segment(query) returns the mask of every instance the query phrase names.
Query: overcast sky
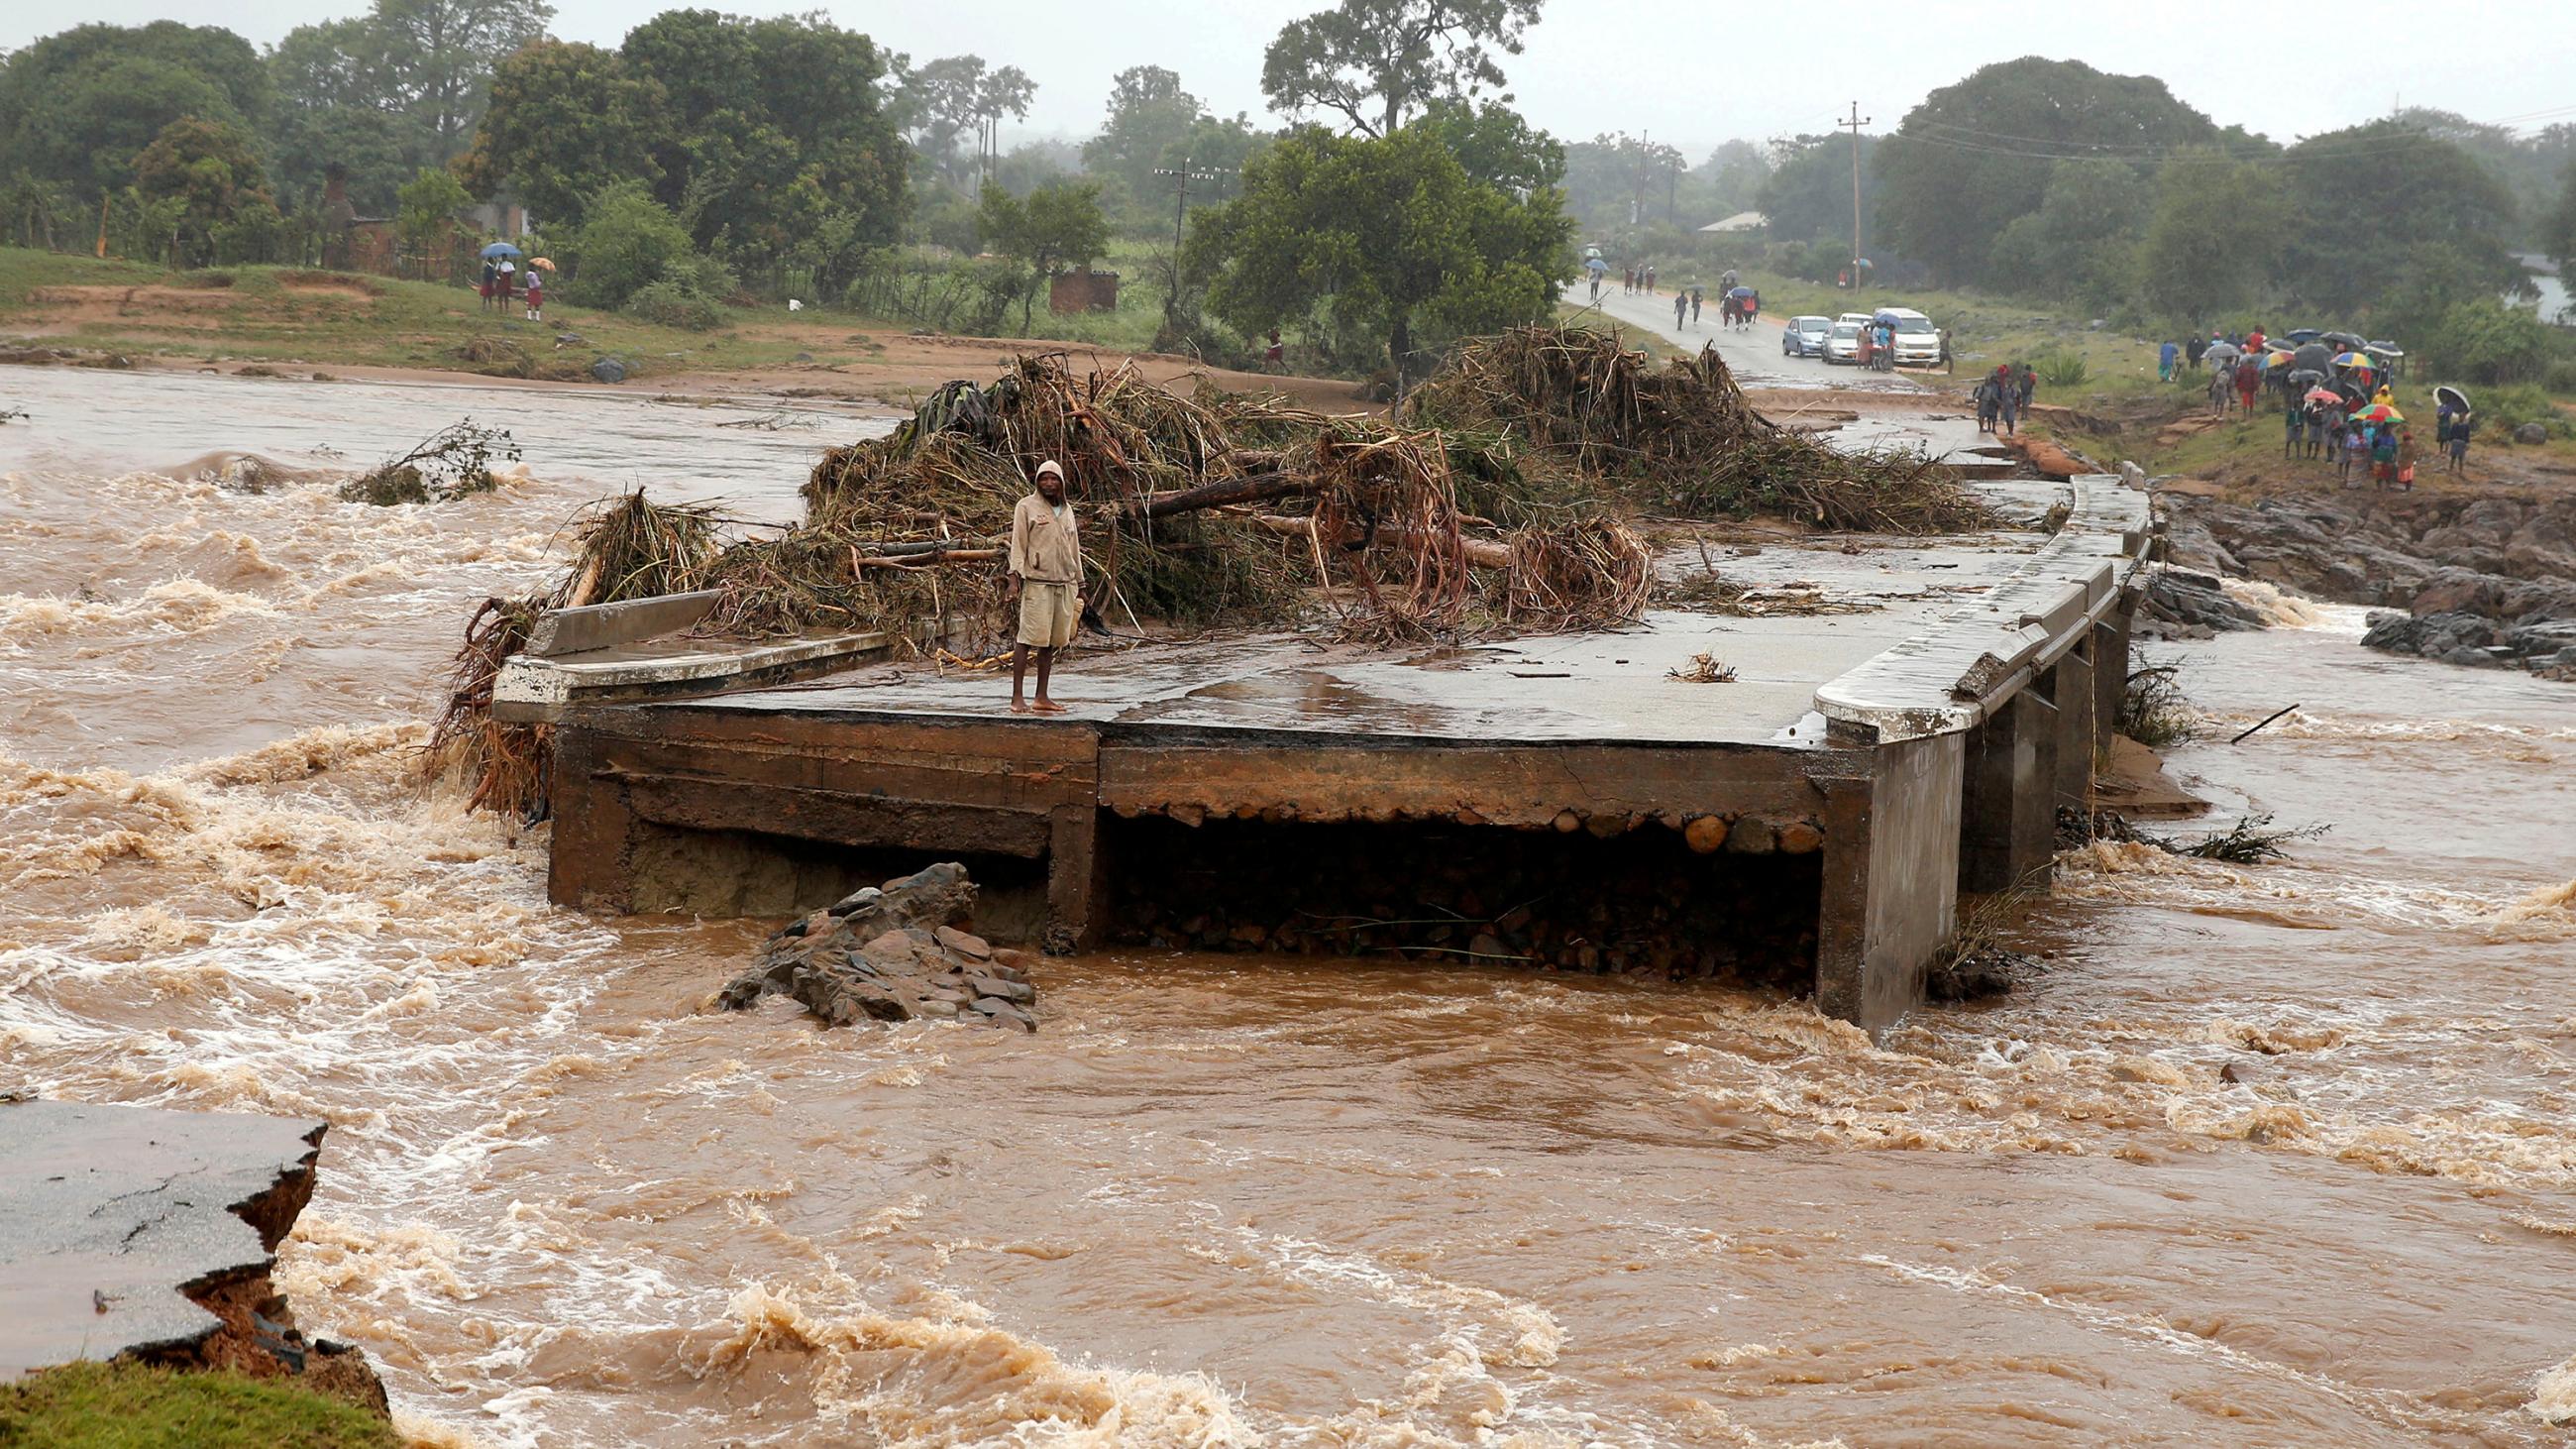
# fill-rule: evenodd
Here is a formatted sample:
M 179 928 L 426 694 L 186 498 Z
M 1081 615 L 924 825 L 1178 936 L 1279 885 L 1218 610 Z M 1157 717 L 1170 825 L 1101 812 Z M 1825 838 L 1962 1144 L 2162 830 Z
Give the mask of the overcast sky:
M 2523 126 L 2576 120 L 2576 32 L 2565 0 L 2474 0 L 2446 7 L 2378 0 L 2177 4 L 2146 19 L 2138 6 L 2076 0 L 1919 0 L 1887 6 L 1651 0 L 1584 4 L 1555 0 L 1507 69 L 1523 113 L 1566 140 L 1626 129 L 1683 146 L 1695 162 L 1722 139 L 1825 131 L 1855 98 L 1883 131 L 1926 94 L 1983 64 L 2029 54 L 2082 60 L 2108 71 L 2161 76 L 2181 99 L 2224 124 L 2237 121 L 2282 141 L 2384 115 L 2400 101 Z M 1112 76 L 1131 64 L 1169 66 L 1212 108 L 1269 122 L 1258 85 L 1262 49 L 1280 25 L 1326 0 L 944 0 L 901 5 L 840 0 L 794 0 L 778 5 L 697 2 L 758 15 L 815 8 L 917 60 L 966 51 L 1025 69 L 1040 86 L 1030 121 L 1005 128 L 1004 146 L 1047 133 L 1077 138 L 1095 131 Z M 82 21 L 137 23 L 164 17 L 225 26 L 265 47 L 299 24 L 360 12 L 364 0 L 88 0 L 72 8 L 27 2 L 0 16 L 0 45 L 14 46 Z M 614 46 L 632 24 L 672 5 L 651 0 L 558 0 L 554 34 Z

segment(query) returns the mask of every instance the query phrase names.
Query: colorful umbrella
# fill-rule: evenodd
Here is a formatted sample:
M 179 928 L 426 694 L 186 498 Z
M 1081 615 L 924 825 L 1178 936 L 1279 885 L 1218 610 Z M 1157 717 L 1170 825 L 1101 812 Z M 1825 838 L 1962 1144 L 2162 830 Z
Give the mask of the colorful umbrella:
M 2372 359 L 2362 353 L 2355 351 L 2348 351 L 2333 356 L 2332 363 L 2337 366 L 2365 370 L 2373 370 L 2375 365 Z
M 2295 353 L 2285 350 L 2277 350 L 2269 353 L 2266 359 L 2266 365 L 2270 367 L 2285 367 L 2295 361 Z
M 2405 420 L 2397 410 L 2385 404 L 2373 404 L 2350 414 L 2353 420 L 2373 424 L 2394 422 L 2401 423 Z
M 530 260 L 529 267 L 550 272 L 557 270 L 556 264 L 547 258 L 541 257 Z
M 2345 401 L 2344 395 L 2329 389 L 2319 387 L 2310 389 L 2304 396 L 2303 400 L 2307 402 L 2334 405 L 2339 405 Z

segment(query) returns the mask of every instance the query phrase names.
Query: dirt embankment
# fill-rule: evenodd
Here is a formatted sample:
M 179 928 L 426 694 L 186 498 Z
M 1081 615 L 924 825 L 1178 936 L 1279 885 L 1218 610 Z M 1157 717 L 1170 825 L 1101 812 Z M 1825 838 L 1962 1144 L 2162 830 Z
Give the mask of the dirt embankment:
M 36 287 L 0 327 L 23 343 L 0 350 L 0 362 L 146 368 L 337 379 L 446 379 L 462 372 L 506 386 L 603 386 L 589 371 L 618 318 L 566 309 L 562 323 L 507 325 L 499 332 L 473 314 L 421 319 L 415 341 L 436 361 L 397 366 L 364 360 L 381 353 L 382 335 L 352 335 L 353 317 L 384 297 L 385 285 L 363 275 L 285 273 L 274 292 L 255 294 L 220 285 L 53 285 Z M 707 358 L 648 356 L 623 386 L 882 402 L 903 408 L 956 377 L 987 381 L 1009 356 L 1059 350 L 1109 366 L 1130 355 L 1151 381 L 1186 392 L 1202 374 L 1231 391 L 1274 391 L 1311 410 L 1342 413 L 1371 409 L 1351 381 L 1207 368 L 1191 357 L 1154 353 L 1127 354 L 1047 339 L 962 337 L 865 327 L 846 315 L 746 313 L 725 333 L 721 355 L 762 359 L 734 365 Z M 246 329 L 257 328 L 270 355 L 210 360 Z

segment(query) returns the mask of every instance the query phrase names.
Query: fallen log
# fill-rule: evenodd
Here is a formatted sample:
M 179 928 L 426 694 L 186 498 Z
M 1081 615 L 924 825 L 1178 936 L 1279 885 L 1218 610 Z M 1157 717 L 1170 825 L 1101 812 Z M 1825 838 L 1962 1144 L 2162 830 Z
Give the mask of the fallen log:
M 1186 512 L 1258 502 L 1295 495 L 1320 493 L 1325 485 L 1316 477 L 1269 473 L 1222 480 L 1190 488 L 1154 494 L 1121 505 L 1120 512 L 1131 518 L 1153 519 Z
M 869 568 L 888 568 L 914 570 L 936 567 L 943 564 L 990 562 L 1005 558 L 1006 550 L 993 547 L 955 548 L 944 547 L 935 551 L 916 551 L 897 556 L 890 553 L 863 557 L 854 545 L 850 551 L 853 572 Z
M 1315 519 L 1311 516 L 1299 517 L 1254 514 L 1248 521 L 1266 531 L 1283 536 L 1310 539 L 1337 546 L 1347 542 L 1349 537 L 1317 539 Z M 1512 560 L 1510 545 L 1499 541 L 1460 539 L 1466 561 L 1475 566 L 1494 569 L 1508 569 Z M 1402 546 L 1412 535 L 1393 528 L 1382 527 L 1376 533 L 1376 542 Z

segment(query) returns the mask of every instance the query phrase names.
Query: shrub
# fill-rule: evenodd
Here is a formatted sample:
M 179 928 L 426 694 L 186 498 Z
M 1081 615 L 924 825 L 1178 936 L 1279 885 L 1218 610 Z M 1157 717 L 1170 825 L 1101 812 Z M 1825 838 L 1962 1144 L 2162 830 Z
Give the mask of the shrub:
M 578 232 L 579 282 L 585 304 L 615 309 L 695 255 L 689 234 L 673 214 L 654 199 L 642 182 L 629 180 L 605 186 L 592 198 L 587 220 Z
M 2559 394 L 2576 394 L 2576 360 L 2562 360 L 2551 363 L 2547 370 L 2544 385 L 2549 392 Z
M 726 316 L 722 306 L 712 298 L 671 280 L 653 282 L 635 292 L 626 302 L 623 311 L 657 325 L 692 331 L 709 331 L 725 325 Z
M 2053 350 L 2036 355 L 2030 364 L 2041 382 L 2058 389 L 2077 387 L 2089 381 L 2091 377 L 2088 364 L 2082 355 L 2073 351 Z
M 2524 424 L 2538 422 L 2548 429 L 2553 436 L 2567 436 L 2572 431 L 2567 414 L 2539 387 L 2527 384 L 2518 386 L 2473 388 L 2469 393 L 2481 435 L 2491 442 L 2499 441 Z
M 2451 307 L 2432 336 L 2430 350 L 2444 372 L 2472 383 L 2499 384 L 2534 382 L 2540 379 L 2552 353 L 2549 329 L 2533 314 L 2489 298 L 2481 298 Z

